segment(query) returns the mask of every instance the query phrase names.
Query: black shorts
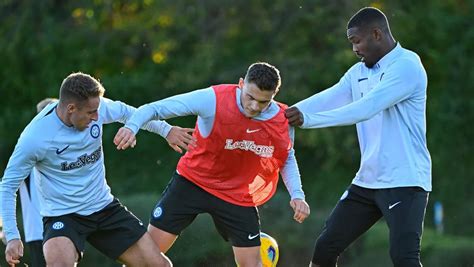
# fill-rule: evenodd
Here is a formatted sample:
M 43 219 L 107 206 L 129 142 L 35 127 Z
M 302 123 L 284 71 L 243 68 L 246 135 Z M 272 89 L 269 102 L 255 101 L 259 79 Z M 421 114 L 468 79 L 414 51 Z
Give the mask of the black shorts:
M 338 255 L 343 251 L 355 240 L 364 233 L 381 218 L 384 217 L 390 232 L 390 255 L 395 266 L 411 266 L 413 265 L 400 264 L 396 262 L 411 260 L 414 266 L 419 266 L 420 252 L 420 246 L 423 228 L 423 222 L 429 193 L 425 191 L 420 187 L 404 187 L 381 189 L 368 189 L 352 184 L 343 195 L 327 220 L 324 228 L 316 243 L 312 262 L 321 266 L 336 266 Z
M 205 213 L 210 214 L 219 233 L 226 241 L 230 241 L 234 247 L 247 247 L 260 246 L 260 224 L 258 210 L 256 207 L 245 207 L 232 204 L 214 196 L 180 175 L 175 173 L 167 186 L 163 192 L 162 197 L 153 210 L 151 215 L 150 224 L 162 230 L 178 236 L 181 231 L 191 224 L 198 214 Z
M 118 199 L 115 199 L 103 209 L 88 216 L 84 216 L 77 214 L 70 214 L 54 217 L 43 217 L 44 229 L 44 239 L 43 244 L 48 240 L 55 237 L 64 236 L 69 238 L 74 244 L 81 260 L 86 240 L 93 246 L 104 254 L 112 259 L 116 260 L 130 247 L 134 244 L 146 233 L 146 229 L 141 221 L 121 204 Z

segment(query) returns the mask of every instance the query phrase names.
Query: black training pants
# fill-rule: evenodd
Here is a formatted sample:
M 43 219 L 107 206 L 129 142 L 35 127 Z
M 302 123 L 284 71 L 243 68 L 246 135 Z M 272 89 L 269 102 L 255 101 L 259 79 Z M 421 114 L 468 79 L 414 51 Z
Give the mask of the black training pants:
M 327 220 L 324 228 L 316 243 L 312 261 L 313 263 L 322 267 L 332 267 L 336 265 L 339 255 L 355 240 L 365 232 L 383 216 L 387 223 L 390 233 L 390 256 L 395 267 L 420 267 L 420 249 L 424 217 L 429 194 L 420 187 L 403 187 L 384 189 L 369 189 L 351 185 L 341 198 Z

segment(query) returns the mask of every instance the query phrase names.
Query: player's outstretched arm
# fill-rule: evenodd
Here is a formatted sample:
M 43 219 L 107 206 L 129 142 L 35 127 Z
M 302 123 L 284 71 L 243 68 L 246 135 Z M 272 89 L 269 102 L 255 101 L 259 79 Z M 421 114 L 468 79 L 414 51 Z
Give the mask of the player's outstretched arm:
M 293 209 L 295 213 L 294 214 L 294 218 L 297 222 L 301 223 L 309 216 L 310 212 L 310 208 L 306 201 L 301 199 L 293 199 L 290 201 L 290 205 Z
M 192 135 L 194 129 L 188 128 L 182 128 L 177 126 L 173 126 L 170 131 L 166 137 L 168 144 L 177 152 L 182 153 L 184 148 L 186 150 L 190 147 L 194 147 L 196 144 L 196 139 Z M 136 144 L 136 137 L 132 130 L 126 127 L 121 127 L 118 131 L 114 138 L 114 143 L 117 147 L 118 150 L 124 150 L 130 147 L 133 148 Z
M 5 251 L 5 258 L 8 264 L 12 266 L 15 266 L 15 264 L 19 264 L 20 262 L 19 258 L 23 257 L 23 245 L 21 240 L 19 239 L 13 239 L 9 241 L 8 242 Z

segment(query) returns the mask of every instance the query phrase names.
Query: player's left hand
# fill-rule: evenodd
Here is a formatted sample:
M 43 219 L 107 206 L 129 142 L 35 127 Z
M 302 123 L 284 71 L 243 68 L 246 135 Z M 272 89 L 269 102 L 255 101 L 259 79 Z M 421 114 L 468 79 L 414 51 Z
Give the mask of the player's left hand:
M 125 127 L 121 127 L 118 131 L 114 138 L 114 144 L 116 145 L 118 150 L 124 150 L 128 148 L 128 147 L 132 147 L 133 148 L 136 144 L 136 139 L 135 135 L 131 129 Z
M 177 126 L 173 126 L 170 131 L 166 137 L 166 139 L 170 147 L 174 149 L 175 151 L 179 153 L 183 153 L 183 149 L 188 150 L 188 149 L 196 146 L 196 138 L 192 136 L 194 129 L 190 128 L 182 128 Z
M 300 223 L 301 223 L 309 216 L 310 212 L 310 208 L 306 201 L 301 199 L 294 199 L 290 201 L 290 205 L 293 209 L 295 213 L 293 219 Z

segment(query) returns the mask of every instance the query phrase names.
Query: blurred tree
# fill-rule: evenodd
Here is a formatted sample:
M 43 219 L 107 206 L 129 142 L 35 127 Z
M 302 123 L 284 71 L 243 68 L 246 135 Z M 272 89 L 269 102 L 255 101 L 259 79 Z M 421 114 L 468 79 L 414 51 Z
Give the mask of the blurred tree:
M 421 56 L 428 73 L 428 140 L 433 162 L 433 192 L 430 199 L 442 201 L 445 207 L 446 233 L 474 236 L 474 228 L 467 224 L 474 220 L 474 211 L 470 208 L 473 189 L 471 182 L 473 157 L 469 154 L 474 148 L 474 129 L 469 125 L 474 119 L 474 69 L 471 62 L 474 55 L 474 30 L 471 26 L 474 1 L 460 0 L 383 1 L 345 0 L 327 1 L 305 0 L 296 1 L 274 0 L 237 1 L 223 0 L 96 0 L 92 1 L 24 0 L 0 0 L 0 93 L 0 166 L 5 166 L 21 131 L 34 115 L 34 103 L 45 97 L 57 96 L 62 79 L 73 71 L 84 71 L 100 78 L 107 91 L 105 96 L 138 106 L 145 103 L 214 84 L 237 82 L 245 73 L 247 66 L 256 61 L 267 61 L 279 67 L 283 78 L 283 87 L 276 100 L 291 104 L 333 85 L 356 60 L 346 39 L 346 23 L 350 16 L 361 7 L 369 5 L 379 7 L 388 15 L 395 37 L 402 45 L 415 51 Z M 296 148 L 308 200 L 316 210 L 334 203 L 350 182 L 359 165 L 359 154 L 354 126 L 316 130 L 296 131 Z M 138 147 L 131 151 L 117 152 L 111 141 L 119 125 L 104 128 L 104 147 L 108 169 L 108 178 L 114 192 L 123 195 L 140 192 L 158 193 L 164 188 L 179 158 L 159 136 L 140 132 Z M 195 117 L 169 121 L 184 126 L 193 127 Z M 431 205 L 430 201 L 426 223 L 430 227 Z M 288 205 L 283 198 L 281 205 Z

